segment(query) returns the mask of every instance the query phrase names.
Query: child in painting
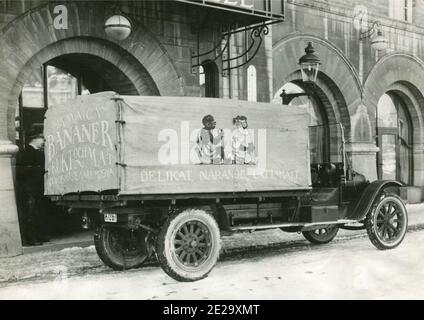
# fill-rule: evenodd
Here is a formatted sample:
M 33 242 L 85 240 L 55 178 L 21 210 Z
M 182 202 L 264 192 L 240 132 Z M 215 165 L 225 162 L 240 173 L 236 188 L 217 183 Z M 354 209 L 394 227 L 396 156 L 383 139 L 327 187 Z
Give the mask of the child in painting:
M 252 137 L 248 129 L 247 117 L 241 115 L 233 118 L 233 122 L 234 128 L 232 135 L 232 164 L 255 164 L 254 150 L 255 150 Z
M 205 164 L 222 164 L 224 160 L 224 145 L 223 141 L 224 137 L 224 133 L 222 129 L 216 129 L 216 121 L 212 115 L 207 115 L 201 119 L 204 127 L 199 131 L 197 139 L 197 150 L 200 161 L 200 163 Z

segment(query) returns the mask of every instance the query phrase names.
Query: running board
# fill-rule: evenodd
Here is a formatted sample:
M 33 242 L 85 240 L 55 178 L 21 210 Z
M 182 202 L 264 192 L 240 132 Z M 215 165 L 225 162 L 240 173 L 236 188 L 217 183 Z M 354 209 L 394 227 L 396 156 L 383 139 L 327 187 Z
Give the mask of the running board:
M 234 232 L 237 231 L 250 231 L 268 229 L 280 228 L 293 227 L 302 227 L 306 228 L 323 225 L 344 225 L 352 223 L 356 223 L 359 221 L 355 220 L 349 220 L 341 219 L 343 220 L 332 221 L 313 223 L 291 223 L 273 224 L 263 225 L 247 226 L 243 226 L 230 228 L 230 230 Z

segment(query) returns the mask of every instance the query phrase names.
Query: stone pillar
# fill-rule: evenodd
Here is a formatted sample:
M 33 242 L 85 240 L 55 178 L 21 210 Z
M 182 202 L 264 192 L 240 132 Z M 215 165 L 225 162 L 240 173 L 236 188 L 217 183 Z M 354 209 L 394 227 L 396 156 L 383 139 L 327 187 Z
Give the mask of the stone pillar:
M 371 182 L 377 180 L 377 168 L 376 164 L 377 156 L 377 152 L 379 152 L 379 148 L 372 143 L 363 143 L 365 142 L 357 143 L 353 142 L 346 145 L 346 149 L 347 153 L 351 155 L 352 166 L 353 170 L 365 176 L 365 178 Z
M 14 185 L 14 178 L 12 162 L 14 155 L 18 152 L 18 147 L 9 141 L 0 140 L 0 257 L 14 256 L 17 255 L 22 254 L 22 248 L 16 201 Z
M 419 186 L 423 188 L 424 188 L 424 144 L 414 144 L 413 147 L 413 170 L 414 174 L 413 179 L 413 183 L 415 186 Z

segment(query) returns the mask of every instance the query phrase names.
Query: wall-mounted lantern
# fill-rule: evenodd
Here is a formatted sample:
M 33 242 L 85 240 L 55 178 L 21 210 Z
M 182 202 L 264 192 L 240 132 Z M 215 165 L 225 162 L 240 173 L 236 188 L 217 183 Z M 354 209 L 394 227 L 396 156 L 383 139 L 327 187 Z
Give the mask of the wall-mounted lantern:
M 284 89 L 280 95 L 282 99 L 282 105 L 288 105 L 294 98 L 302 96 L 310 96 L 311 93 L 313 93 L 319 70 L 319 67 L 321 64 L 319 57 L 315 54 L 315 49 L 310 41 L 305 49 L 306 54 L 302 56 L 299 60 L 299 64 L 301 71 L 302 76 L 302 80 L 305 85 L 307 92 L 301 93 L 287 93 Z
M 320 64 L 321 64 L 320 60 L 316 54 L 315 56 L 315 51 L 310 41 L 305 49 L 306 54 L 299 59 L 299 63 L 301 71 L 302 77 L 303 82 L 307 84 L 312 84 L 316 82 Z
M 385 38 L 381 29 L 381 25 L 380 22 L 376 21 L 369 30 L 365 31 L 360 34 L 360 40 L 362 40 L 366 38 L 371 38 L 376 31 L 377 31 L 377 35 L 373 38 L 371 40 L 371 47 L 377 51 L 381 51 L 386 50 L 388 46 L 388 42 L 386 38 Z
M 131 31 L 131 24 L 129 20 L 125 17 L 123 15 L 117 14 L 116 14 L 107 19 L 105 23 L 104 28 L 105 31 L 108 36 L 109 37 L 115 40 L 120 41 L 124 40 L 130 35 Z

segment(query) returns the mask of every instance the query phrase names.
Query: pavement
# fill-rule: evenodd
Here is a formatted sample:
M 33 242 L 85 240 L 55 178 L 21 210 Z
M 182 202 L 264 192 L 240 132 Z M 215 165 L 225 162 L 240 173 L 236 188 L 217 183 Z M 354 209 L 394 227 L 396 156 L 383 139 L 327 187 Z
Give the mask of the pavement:
M 23 247 L 23 253 L 26 254 L 38 252 L 53 251 L 57 251 L 69 248 L 78 247 L 85 248 L 94 245 L 93 238 L 93 231 L 87 230 L 68 236 L 59 238 L 55 238 L 39 246 Z M 269 243 L 269 232 L 256 232 L 251 237 L 249 232 L 247 237 L 245 233 L 240 233 L 227 237 L 227 242 L 234 238 L 234 245 L 243 247 L 248 244 L 249 246 L 254 245 L 255 241 L 260 245 Z M 418 204 L 408 204 L 406 205 L 408 213 L 409 222 L 408 224 L 410 229 L 424 228 L 424 203 Z M 290 234 L 278 232 L 280 233 L 274 233 L 273 243 L 285 242 L 291 239 Z M 361 234 L 365 232 L 364 230 L 358 231 L 352 231 L 340 230 L 339 235 L 346 235 L 347 236 L 357 234 Z
M 6 287 L 27 283 L 53 281 L 78 276 L 104 276 L 119 274 L 108 267 L 101 261 L 96 253 L 93 243 L 92 231 L 86 231 L 66 238 L 54 239 L 45 245 L 34 247 L 29 247 L 24 249 L 25 254 L 14 257 L 0 258 L 0 289 Z M 318 247 L 312 246 L 301 234 L 284 232 L 279 229 L 270 229 L 262 231 L 237 233 L 230 236 L 223 236 L 221 241 L 222 249 L 220 257 L 220 262 L 238 261 L 238 257 L 244 257 L 253 255 L 254 259 L 258 259 L 257 255 L 267 254 L 272 256 L 272 252 L 280 252 L 299 253 L 307 251 L 308 255 Z M 354 231 L 340 230 L 332 244 L 336 249 L 339 243 L 345 243 L 346 247 L 355 247 L 353 242 L 360 241 L 363 247 L 375 251 L 374 247 L 368 239 L 365 230 Z M 409 234 L 406 239 L 414 234 L 421 233 L 416 231 L 424 229 L 424 204 L 407 205 L 409 216 Z M 144 264 L 143 270 L 157 269 L 158 265 L 154 258 Z
M 406 205 L 408 213 L 408 225 L 414 227 L 424 226 L 424 203 L 420 203 L 418 204 L 408 204 Z
M 104 265 L 97 255 L 93 246 L 68 248 L 55 251 L 41 251 L 10 258 L 0 258 L 0 299 L 136 299 L 240 299 L 244 300 L 255 299 L 422 299 L 424 295 L 424 254 L 421 249 L 424 240 L 423 205 L 410 208 L 411 225 L 403 243 L 394 250 L 377 250 L 368 239 L 365 231 L 348 231 L 342 230 L 332 242 L 326 245 L 312 245 L 298 233 L 285 233 L 278 229 L 248 233 L 240 233 L 222 238 L 222 252 L 218 263 L 207 279 L 190 283 L 177 282 L 165 274 L 154 259 L 146 262 L 141 268 L 122 271 L 115 271 Z

